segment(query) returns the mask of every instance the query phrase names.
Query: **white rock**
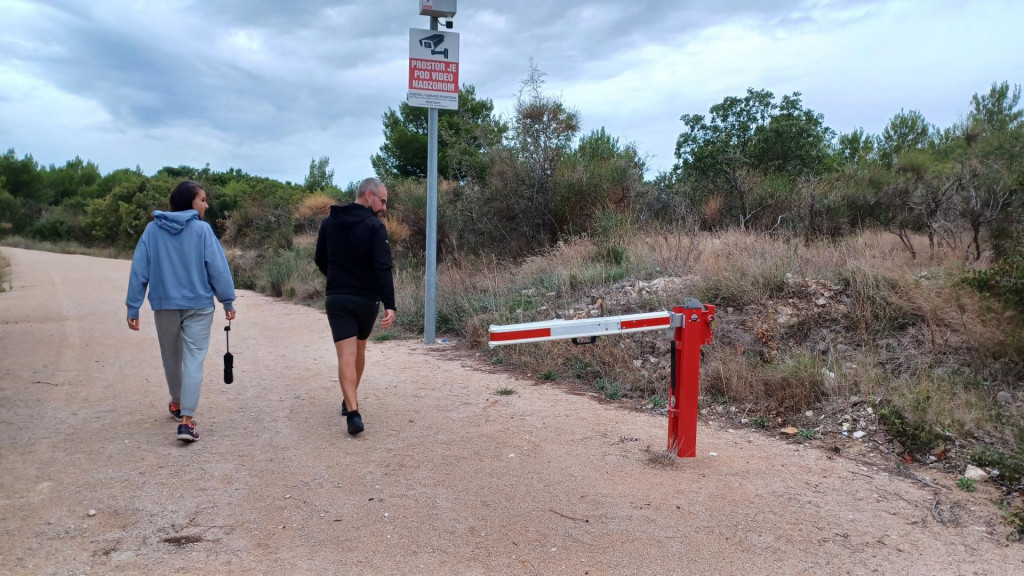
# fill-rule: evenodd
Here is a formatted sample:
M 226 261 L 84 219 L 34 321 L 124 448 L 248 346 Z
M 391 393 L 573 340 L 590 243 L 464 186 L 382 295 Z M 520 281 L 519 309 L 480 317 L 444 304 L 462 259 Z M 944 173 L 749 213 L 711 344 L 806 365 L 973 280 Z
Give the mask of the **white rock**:
M 87 514 L 91 517 L 95 516 L 97 514 L 96 510 L 92 509 L 90 509 Z
M 979 468 L 971 465 L 968 465 L 964 473 L 964 476 L 972 480 L 977 481 L 984 481 L 988 479 L 989 475 Z
M 834 386 L 836 383 L 836 377 L 835 373 L 823 368 L 821 372 L 823 376 L 824 384 L 827 386 Z
M 997 394 L 996 399 L 1000 402 L 1005 404 L 1009 404 L 1013 402 L 1013 398 L 1011 394 L 1005 391 L 1002 391 Z
M 853 437 L 856 439 L 860 439 L 866 436 L 867 434 L 866 432 L 857 430 L 859 431 L 857 431 L 853 433 Z
M 809 417 L 813 417 L 814 413 L 813 412 L 809 410 L 805 412 L 805 416 Z

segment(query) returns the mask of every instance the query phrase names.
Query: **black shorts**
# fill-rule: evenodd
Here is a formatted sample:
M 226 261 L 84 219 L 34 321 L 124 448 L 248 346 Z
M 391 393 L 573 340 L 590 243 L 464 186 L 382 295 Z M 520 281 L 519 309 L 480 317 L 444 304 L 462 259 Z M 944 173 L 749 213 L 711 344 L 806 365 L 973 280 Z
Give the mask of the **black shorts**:
M 379 301 L 369 297 L 349 295 L 327 295 L 326 300 L 326 310 L 334 342 L 340 341 L 355 336 L 360 340 L 368 339 L 379 311 Z

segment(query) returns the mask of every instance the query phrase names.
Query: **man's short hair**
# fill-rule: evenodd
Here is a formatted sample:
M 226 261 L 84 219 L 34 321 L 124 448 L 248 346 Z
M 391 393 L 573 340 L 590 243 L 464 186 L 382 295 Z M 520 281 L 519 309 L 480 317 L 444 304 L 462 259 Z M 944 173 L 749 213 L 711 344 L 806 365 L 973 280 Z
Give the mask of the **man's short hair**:
M 359 184 L 356 196 L 358 198 L 364 198 L 368 192 L 379 190 L 384 187 L 383 183 L 377 178 L 370 177 L 365 179 Z

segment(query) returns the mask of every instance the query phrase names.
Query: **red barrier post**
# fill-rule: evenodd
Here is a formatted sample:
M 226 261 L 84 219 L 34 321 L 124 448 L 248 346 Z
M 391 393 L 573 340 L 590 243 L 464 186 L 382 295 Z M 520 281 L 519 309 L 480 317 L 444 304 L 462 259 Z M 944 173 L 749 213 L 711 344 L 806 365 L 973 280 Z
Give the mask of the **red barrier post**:
M 669 406 L 668 450 L 677 450 L 678 457 L 696 457 L 696 441 L 700 368 L 700 352 L 701 346 L 712 343 L 712 324 L 714 320 L 715 306 L 710 304 L 704 305 L 694 299 L 687 299 L 682 307 L 673 307 L 673 313 L 682 316 L 682 323 L 675 327 L 672 351 L 672 381 Z

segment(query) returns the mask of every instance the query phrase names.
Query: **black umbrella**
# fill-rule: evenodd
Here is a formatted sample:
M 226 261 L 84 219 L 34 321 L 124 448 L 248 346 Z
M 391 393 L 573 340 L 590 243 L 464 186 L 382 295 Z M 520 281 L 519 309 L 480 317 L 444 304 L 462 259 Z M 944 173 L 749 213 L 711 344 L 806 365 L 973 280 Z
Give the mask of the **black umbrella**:
M 226 334 L 226 338 L 227 350 L 224 356 L 224 381 L 227 385 L 233 382 L 233 356 L 229 350 L 229 342 L 230 320 L 228 326 L 223 327 Z

